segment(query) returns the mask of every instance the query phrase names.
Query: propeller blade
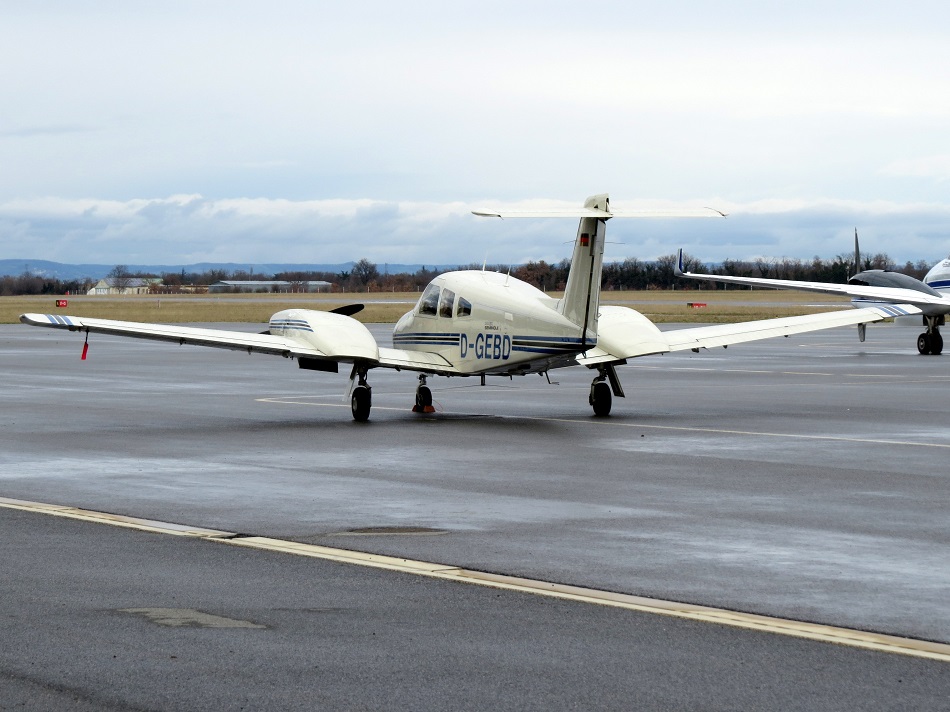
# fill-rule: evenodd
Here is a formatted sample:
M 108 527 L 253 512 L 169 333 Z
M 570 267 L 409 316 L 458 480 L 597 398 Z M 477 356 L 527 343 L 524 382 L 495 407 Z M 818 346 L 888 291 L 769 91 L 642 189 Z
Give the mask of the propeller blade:
M 330 310 L 330 312 L 347 316 L 351 316 L 363 310 L 365 306 L 362 304 L 351 304 L 335 308 Z
M 855 248 L 854 252 L 855 268 L 855 274 L 862 272 L 860 251 L 858 239 L 858 235 L 857 228 L 855 228 Z

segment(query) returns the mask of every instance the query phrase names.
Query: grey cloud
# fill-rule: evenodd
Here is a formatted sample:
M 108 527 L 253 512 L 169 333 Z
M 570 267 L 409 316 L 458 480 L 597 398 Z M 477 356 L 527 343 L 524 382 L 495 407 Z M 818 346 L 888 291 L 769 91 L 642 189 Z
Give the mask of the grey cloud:
M 0 257 L 42 259 L 64 262 L 134 263 L 224 262 L 341 263 L 365 257 L 377 263 L 467 264 L 471 263 L 516 264 L 531 260 L 557 261 L 569 257 L 577 223 L 572 220 L 504 220 L 477 218 L 469 214 L 474 205 L 357 200 L 353 201 L 213 200 L 197 196 L 178 196 L 166 199 L 119 201 L 43 201 L 0 204 Z M 886 252 L 896 261 L 935 261 L 950 252 L 950 208 L 939 206 L 844 205 L 818 204 L 791 207 L 732 206 L 728 219 L 638 220 L 614 219 L 608 225 L 607 260 L 653 259 L 681 248 L 707 262 L 730 259 L 831 257 L 852 250 L 853 229 L 857 226 L 866 252 Z

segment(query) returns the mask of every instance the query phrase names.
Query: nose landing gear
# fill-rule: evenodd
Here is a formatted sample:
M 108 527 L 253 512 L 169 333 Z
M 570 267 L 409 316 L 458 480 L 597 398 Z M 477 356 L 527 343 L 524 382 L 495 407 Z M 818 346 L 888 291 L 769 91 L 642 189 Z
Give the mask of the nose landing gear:
M 432 397 L 431 390 L 427 387 L 426 382 L 427 377 L 424 373 L 419 376 L 419 384 L 416 391 L 415 404 L 412 409 L 412 412 L 421 413 L 432 413 L 436 410 L 432 405 Z

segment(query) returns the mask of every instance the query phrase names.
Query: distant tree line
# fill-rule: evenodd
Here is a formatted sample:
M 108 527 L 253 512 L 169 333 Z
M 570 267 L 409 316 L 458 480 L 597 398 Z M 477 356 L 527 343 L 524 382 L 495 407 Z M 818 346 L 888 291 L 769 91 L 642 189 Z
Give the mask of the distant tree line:
M 34 275 L 29 273 L 25 273 L 18 276 L 6 276 L 0 277 L 0 296 L 31 295 L 41 295 L 45 294 L 58 295 L 69 293 L 80 293 L 85 294 L 95 283 L 91 280 L 62 280 Z
M 156 294 L 189 291 L 225 280 L 253 281 L 280 280 L 291 282 L 323 281 L 332 283 L 334 292 L 409 292 L 422 290 L 440 271 L 423 267 L 413 273 L 382 274 L 375 263 L 363 258 L 356 262 L 349 271 L 337 273 L 321 271 L 290 271 L 264 275 L 248 270 L 230 270 L 216 269 L 193 273 L 188 272 L 155 274 L 132 272 L 119 264 L 108 273 L 120 285 L 133 278 L 161 278 L 162 282 L 151 287 Z M 816 256 L 811 260 L 782 258 L 747 261 L 727 260 L 717 265 L 704 265 L 692 256 L 684 255 L 684 266 L 688 271 L 707 272 L 711 274 L 843 283 L 857 271 L 868 269 L 887 269 L 899 271 L 922 280 L 931 266 L 925 261 L 907 262 L 899 269 L 886 253 L 864 257 L 859 270 L 854 268 L 852 255 L 843 254 L 826 261 Z M 727 286 L 676 279 L 674 273 L 677 257 L 673 253 L 650 262 L 632 258 L 603 264 L 602 284 L 603 290 L 645 290 L 723 288 Z M 20 275 L 0 277 L 0 296 L 55 294 L 85 294 L 97 280 L 60 280 L 26 273 Z M 539 261 L 516 266 L 496 265 L 484 266 L 490 271 L 503 272 L 545 291 L 558 291 L 564 288 L 570 268 L 570 261 L 565 259 L 555 264 Z M 458 269 L 483 269 L 482 265 L 468 264 Z

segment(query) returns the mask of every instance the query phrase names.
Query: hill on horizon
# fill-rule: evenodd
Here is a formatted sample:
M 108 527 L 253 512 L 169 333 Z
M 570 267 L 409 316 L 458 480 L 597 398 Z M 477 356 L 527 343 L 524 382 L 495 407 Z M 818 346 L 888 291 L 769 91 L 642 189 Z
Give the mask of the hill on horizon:
M 132 272 L 150 273 L 160 275 L 166 273 L 200 273 L 212 270 L 225 270 L 229 272 L 253 270 L 255 274 L 271 275 L 291 271 L 313 271 L 338 273 L 351 271 L 355 261 L 336 264 L 290 264 L 284 263 L 262 264 L 206 262 L 181 265 L 124 265 Z M 19 276 L 25 274 L 62 280 L 78 280 L 86 278 L 97 280 L 106 276 L 117 265 L 91 264 L 72 264 L 34 259 L 0 259 L 0 276 Z M 382 264 L 376 264 L 380 274 L 413 274 L 423 268 L 445 271 L 455 269 L 460 265 Z

